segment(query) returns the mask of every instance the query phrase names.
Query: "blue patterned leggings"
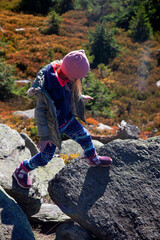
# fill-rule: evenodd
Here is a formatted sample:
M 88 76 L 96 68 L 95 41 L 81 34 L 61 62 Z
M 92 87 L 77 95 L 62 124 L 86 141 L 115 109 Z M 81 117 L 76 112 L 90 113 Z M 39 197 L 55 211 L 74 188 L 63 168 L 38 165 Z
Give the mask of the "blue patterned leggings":
M 73 117 L 72 117 L 70 121 L 63 127 L 60 128 L 60 132 L 62 135 L 63 131 L 67 136 L 75 141 L 80 144 L 84 151 L 85 158 L 86 157 L 93 157 L 91 156 L 95 155 L 95 148 L 93 145 L 91 137 L 89 132 Z M 55 145 L 49 146 L 49 144 L 47 144 L 47 145 L 43 151 L 39 153 L 32 157 L 29 161 L 25 161 L 23 162 L 25 166 L 28 170 L 32 170 L 38 167 L 39 166 L 43 166 L 47 164 L 53 157 L 56 147 Z

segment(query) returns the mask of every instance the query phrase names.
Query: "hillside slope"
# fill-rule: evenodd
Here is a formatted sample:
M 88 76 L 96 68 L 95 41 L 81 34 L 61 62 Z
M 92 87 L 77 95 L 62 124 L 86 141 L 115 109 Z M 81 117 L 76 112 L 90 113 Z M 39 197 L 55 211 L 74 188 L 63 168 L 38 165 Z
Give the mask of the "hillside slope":
M 160 58 L 158 50 L 160 49 L 160 39 L 158 35 L 152 40 L 141 43 L 133 42 L 126 31 L 117 27 L 115 34 L 118 43 L 121 47 L 121 51 L 119 55 L 109 63 L 107 67 L 109 70 L 109 74 L 103 74 L 97 69 L 92 69 L 98 79 L 109 87 L 111 91 L 116 94 L 112 101 L 111 107 L 113 119 L 105 119 L 94 116 L 99 121 L 113 125 L 117 125 L 123 119 L 133 124 L 138 125 L 141 130 L 147 130 L 151 131 L 155 128 L 159 128 L 157 134 L 160 134 L 160 92 L 155 83 L 159 80 L 160 72 L 160 66 L 158 60 Z M 42 30 L 46 27 L 47 21 L 47 17 L 41 16 L 36 16 L 29 14 L 17 13 L 1 9 L 0 22 L 1 29 L 0 34 L 0 47 L 1 45 L 0 55 L 7 64 L 15 65 L 16 69 L 15 75 L 16 79 L 29 79 L 33 80 L 40 68 L 54 59 L 60 59 L 67 53 L 72 50 L 84 48 L 88 40 L 88 34 L 89 28 L 87 25 L 87 19 L 84 11 L 73 10 L 69 11 L 62 15 L 63 20 L 60 27 L 60 31 L 59 35 L 52 34 L 48 35 L 42 34 Z

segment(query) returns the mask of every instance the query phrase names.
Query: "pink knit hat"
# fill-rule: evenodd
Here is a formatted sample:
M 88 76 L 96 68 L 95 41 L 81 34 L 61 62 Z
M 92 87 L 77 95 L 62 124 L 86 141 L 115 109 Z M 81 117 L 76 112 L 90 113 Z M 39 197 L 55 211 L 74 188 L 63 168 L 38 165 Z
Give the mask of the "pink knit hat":
M 67 78 L 71 80 L 78 79 L 85 77 L 89 71 L 90 67 L 89 62 L 87 58 L 84 50 L 76 50 L 78 51 L 73 51 L 67 54 L 64 58 L 61 65 L 61 69 L 63 73 L 67 76 Z

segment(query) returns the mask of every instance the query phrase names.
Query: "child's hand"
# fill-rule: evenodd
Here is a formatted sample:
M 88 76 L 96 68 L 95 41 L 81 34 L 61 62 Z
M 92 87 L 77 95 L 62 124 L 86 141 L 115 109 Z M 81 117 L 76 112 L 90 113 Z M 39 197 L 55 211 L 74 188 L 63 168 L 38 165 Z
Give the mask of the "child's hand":
M 34 88 L 32 87 L 28 89 L 27 93 L 29 97 L 31 97 L 38 93 L 38 92 L 40 88 L 38 87 L 39 88 Z
M 41 151 L 45 150 L 44 149 L 47 145 L 48 143 L 51 147 L 52 145 L 52 144 L 50 140 L 45 140 L 47 141 L 39 141 L 37 145 L 38 149 Z
M 87 103 L 89 99 L 90 100 L 94 100 L 93 99 L 91 96 L 87 95 L 82 95 L 83 101 Z

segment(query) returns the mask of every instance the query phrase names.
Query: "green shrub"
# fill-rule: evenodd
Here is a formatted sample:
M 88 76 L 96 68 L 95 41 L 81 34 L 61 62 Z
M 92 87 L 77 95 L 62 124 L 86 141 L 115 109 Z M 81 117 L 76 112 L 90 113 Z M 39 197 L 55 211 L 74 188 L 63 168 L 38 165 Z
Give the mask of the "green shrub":
M 104 65 L 106 64 L 100 63 L 98 66 L 99 74 L 100 72 L 100 77 L 103 78 L 108 77 L 112 75 L 112 70 L 109 68 L 107 68 L 109 67 Z
M 19 86 L 19 85 L 15 83 L 12 88 L 12 92 L 13 94 L 23 98 L 26 99 L 28 99 L 27 90 L 31 87 L 31 83 L 29 83 L 23 86 Z
M 136 15 L 133 17 L 132 18 L 129 25 L 131 37 L 133 37 L 133 39 L 137 41 L 144 42 L 146 40 L 150 39 L 150 38 L 152 35 L 152 28 L 148 17 L 146 13 L 145 8 L 143 4 L 142 3 L 136 12 Z
M 32 127 L 30 130 L 32 139 L 34 136 L 34 139 L 37 139 L 38 138 L 38 134 L 37 127 Z
M 116 95 L 112 93 L 110 93 L 110 90 L 104 85 L 106 84 L 101 83 L 99 80 L 95 79 L 95 75 L 94 74 L 90 72 L 83 80 L 82 89 L 83 94 L 85 95 L 89 95 L 94 98 L 87 103 L 84 105 L 86 105 L 86 109 L 94 116 L 98 116 L 111 117 L 112 115 L 110 108 L 111 99 Z
M 116 18 L 115 23 L 116 21 L 116 26 L 119 27 L 123 28 L 127 30 L 128 30 L 129 27 L 129 23 L 131 19 L 134 15 L 134 11 L 133 9 L 129 11 L 130 10 L 128 10 L 121 13 L 119 13 L 119 14 Z
M 149 1 L 145 1 L 146 10 L 147 14 L 149 17 L 149 19 L 154 30 L 154 31 L 158 31 L 159 30 L 160 16 L 160 1 L 158 0 L 151 0 Z
M 60 24 L 62 21 L 61 15 L 60 17 L 58 13 L 57 14 L 55 10 L 51 10 L 53 11 L 49 12 L 48 17 L 47 27 L 41 32 L 44 34 L 57 34 L 58 36 L 59 32 Z
M 70 10 L 74 9 L 74 0 L 52 0 L 52 7 L 57 13 L 62 14 Z
M 88 41 L 89 39 L 88 49 L 90 50 L 90 54 L 93 55 L 94 55 L 93 66 L 93 67 L 97 67 L 99 65 L 97 64 L 104 63 L 106 66 L 109 62 L 109 60 L 114 58 L 120 50 L 120 47 L 117 45 L 116 40 L 114 37 L 114 32 L 113 28 L 112 30 L 107 27 L 103 24 L 98 24 L 95 31 L 91 31 L 89 32 Z
M 90 4 L 91 1 L 89 0 L 75 0 L 75 8 L 78 9 L 83 9 L 83 10 L 87 9 Z
M 12 90 L 14 82 L 13 73 L 14 75 L 14 70 L 12 66 L 10 65 L 6 65 L 3 61 L 2 63 L 2 59 L 0 59 L 0 100 L 2 100 L 2 101 L 9 98 L 11 96 L 12 92 Z

